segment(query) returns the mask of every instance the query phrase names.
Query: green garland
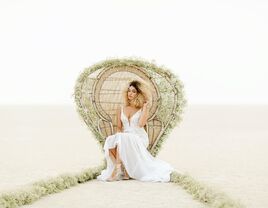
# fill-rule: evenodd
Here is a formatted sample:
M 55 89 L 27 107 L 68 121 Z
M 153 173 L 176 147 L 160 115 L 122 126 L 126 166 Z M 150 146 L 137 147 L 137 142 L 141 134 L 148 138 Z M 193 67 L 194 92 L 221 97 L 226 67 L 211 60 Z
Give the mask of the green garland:
M 165 139 L 173 128 L 177 125 L 178 122 L 182 120 L 181 116 L 183 108 L 185 107 L 187 103 L 184 97 L 183 85 L 175 75 L 170 72 L 171 71 L 163 66 L 159 67 L 152 62 L 145 61 L 140 58 L 130 58 L 126 59 L 110 59 L 96 64 L 89 68 L 86 68 L 80 75 L 76 82 L 75 89 L 75 101 L 77 105 L 77 111 L 85 122 L 89 124 L 89 116 L 95 117 L 96 113 L 90 107 L 88 112 L 84 112 L 80 102 L 82 95 L 82 87 L 84 82 L 89 75 L 94 72 L 113 65 L 120 66 L 132 65 L 143 67 L 153 76 L 153 72 L 155 71 L 164 76 L 177 90 L 177 95 L 178 104 L 177 102 L 173 120 L 169 123 L 165 131 L 160 138 L 157 144 L 151 153 L 154 157 L 158 153 Z M 0 194 L 0 208 L 13 208 L 24 205 L 31 204 L 35 201 L 47 195 L 60 192 L 73 186 L 95 179 L 107 165 L 105 158 L 102 165 L 84 170 L 80 173 L 74 174 L 65 173 L 53 178 L 44 179 L 25 186 L 25 188 Z M 239 202 L 234 201 L 225 194 L 212 189 L 197 181 L 187 174 L 180 174 L 175 171 L 171 173 L 170 182 L 180 185 L 183 188 L 197 200 L 207 205 L 212 208 L 243 208 L 244 206 Z M 93 133 L 102 147 L 103 147 L 105 141 L 104 140 L 96 129 L 92 125 L 87 125 Z M 165 116 L 165 111 L 160 109 L 160 113 Z M 166 95 L 165 88 L 161 91 Z M 161 86 L 165 85 L 162 83 L 157 83 Z M 164 100 L 168 100 L 167 96 Z
M 207 205 L 212 208 L 244 208 L 245 206 L 240 202 L 232 199 L 224 193 L 215 189 L 214 190 L 211 188 L 202 183 L 197 181 L 188 174 L 181 174 L 174 171 L 171 174 L 170 182 L 177 184 L 187 191 L 188 193 L 192 195 L 194 199 L 199 201 Z
M 75 186 L 81 183 L 84 183 L 90 180 L 94 179 L 98 176 L 105 166 L 105 162 L 101 165 L 93 168 L 89 168 L 84 170 L 80 173 L 74 174 L 65 173 L 53 178 L 52 176 L 47 179 L 43 179 L 25 186 L 25 187 L 18 190 L 11 191 L 4 193 L 0 194 L 0 208 L 15 208 L 24 205 L 31 204 L 44 196 L 51 194 L 60 192 L 73 186 Z
M 101 172 L 106 165 L 104 160 L 102 165 L 93 168 L 89 168 L 85 170 L 80 173 L 74 174 L 69 174 L 65 173 L 53 178 L 52 177 L 45 180 L 41 180 L 28 185 L 23 189 L 0 194 L 0 208 L 15 208 L 24 205 L 31 204 L 41 198 L 47 195 L 60 192 L 73 186 L 95 179 Z M 171 178 L 170 182 L 177 184 L 187 191 L 188 193 L 192 195 L 194 199 L 208 205 L 208 207 L 215 208 L 244 208 L 244 206 L 239 202 L 233 200 L 223 193 L 212 189 L 201 183 L 197 181 L 187 174 L 181 174 L 174 171 L 171 174 Z

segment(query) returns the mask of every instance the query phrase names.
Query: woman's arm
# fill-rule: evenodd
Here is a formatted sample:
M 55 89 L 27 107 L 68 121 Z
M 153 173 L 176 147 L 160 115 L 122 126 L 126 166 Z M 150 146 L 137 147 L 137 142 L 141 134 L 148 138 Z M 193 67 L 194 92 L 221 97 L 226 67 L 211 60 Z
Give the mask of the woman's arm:
M 148 112 L 149 110 L 147 106 L 148 106 L 148 102 L 145 102 L 143 106 L 141 116 L 139 120 L 138 126 L 140 127 L 144 127 L 144 126 L 147 122 L 149 112 L 148 114 Z
M 116 133 L 121 132 L 122 132 L 122 128 L 121 115 L 121 110 L 120 105 L 117 110 L 117 129 Z

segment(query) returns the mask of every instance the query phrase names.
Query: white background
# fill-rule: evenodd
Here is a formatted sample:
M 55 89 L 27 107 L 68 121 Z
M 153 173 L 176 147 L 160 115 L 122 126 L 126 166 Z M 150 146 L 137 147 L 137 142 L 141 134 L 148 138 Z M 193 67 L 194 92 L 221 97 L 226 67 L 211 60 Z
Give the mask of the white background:
M 141 57 L 148 60 L 155 60 L 158 65 L 164 65 L 172 70 L 181 80 L 185 86 L 186 96 L 189 104 L 268 104 L 268 81 L 268 1 L 254 0 L 249 1 L 241 0 L 210 1 L 134 0 L 103 0 L 89 1 L 75 0 L 71 1 L 63 0 L 0 0 L 0 104 L 65 104 L 70 105 L 74 103 L 72 96 L 76 79 L 83 70 L 93 64 L 107 58 Z

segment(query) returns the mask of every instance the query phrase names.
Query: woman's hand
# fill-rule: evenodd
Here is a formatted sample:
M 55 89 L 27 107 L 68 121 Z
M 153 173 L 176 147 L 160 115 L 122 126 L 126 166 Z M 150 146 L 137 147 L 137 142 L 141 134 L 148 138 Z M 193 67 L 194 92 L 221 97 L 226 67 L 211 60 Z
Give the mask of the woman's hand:
M 149 102 L 146 100 L 143 105 L 143 109 L 147 109 Z

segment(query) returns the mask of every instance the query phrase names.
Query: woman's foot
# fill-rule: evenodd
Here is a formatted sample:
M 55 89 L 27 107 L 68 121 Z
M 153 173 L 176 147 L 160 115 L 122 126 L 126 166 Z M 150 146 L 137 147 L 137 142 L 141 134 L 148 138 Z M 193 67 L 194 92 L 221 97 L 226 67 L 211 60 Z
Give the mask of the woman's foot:
M 124 166 L 123 167 L 123 178 L 121 179 L 126 180 L 130 179 L 130 178 Z
M 122 167 L 121 163 L 118 164 L 117 165 L 116 163 L 115 168 L 112 174 L 111 173 L 111 177 L 110 177 L 106 180 L 110 182 L 114 181 L 117 181 L 122 179 L 122 173 L 123 175 L 122 171 L 121 167 Z

